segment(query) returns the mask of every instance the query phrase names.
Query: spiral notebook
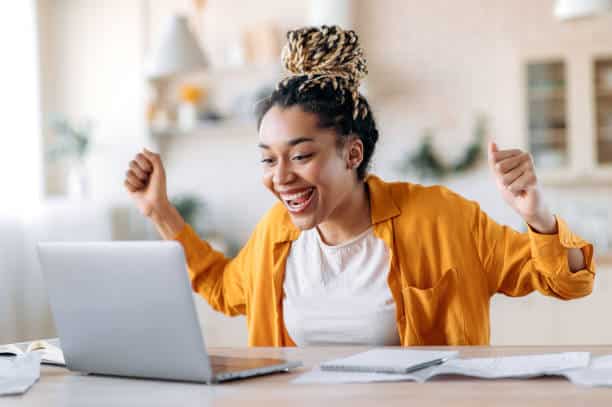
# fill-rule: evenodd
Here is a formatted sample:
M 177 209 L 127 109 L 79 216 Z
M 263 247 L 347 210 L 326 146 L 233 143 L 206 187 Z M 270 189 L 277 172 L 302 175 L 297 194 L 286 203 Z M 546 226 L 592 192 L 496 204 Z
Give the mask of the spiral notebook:
M 375 349 L 347 357 L 326 362 L 320 365 L 321 370 L 330 371 L 359 372 L 384 373 L 391 373 L 400 374 L 412 372 L 443 363 L 448 360 L 457 357 L 458 351 L 439 351 L 396 349 Z

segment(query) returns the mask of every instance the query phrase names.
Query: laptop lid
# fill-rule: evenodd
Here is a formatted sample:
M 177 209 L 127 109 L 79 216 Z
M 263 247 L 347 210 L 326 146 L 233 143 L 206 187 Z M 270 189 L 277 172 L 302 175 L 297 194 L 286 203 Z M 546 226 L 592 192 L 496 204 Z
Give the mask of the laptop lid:
M 77 243 L 57 242 L 39 243 L 37 248 L 52 311 L 68 369 L 90 373 L 203 382 L 213 382 L 213 374 L 202 336 L 187 275 L 183 250 L 178 242 L 157 241 L 153 242 L 91 242 Z

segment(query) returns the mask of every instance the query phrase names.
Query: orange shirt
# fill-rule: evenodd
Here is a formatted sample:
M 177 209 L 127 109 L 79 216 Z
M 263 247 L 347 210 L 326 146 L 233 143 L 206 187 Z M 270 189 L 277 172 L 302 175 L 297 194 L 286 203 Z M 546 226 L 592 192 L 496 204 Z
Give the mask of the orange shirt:
M 522 233 L 498 224 L 481 211 L 478 205 L 441 186 L 426 187 L 408 183 L 388 183 L 370 174 L 366 180 L 370 197 L 371 219 L 375 235 L 384 241 L 390 252 L 389 287 L 396 303 L 398 332 L 403 346 L 418 345 L 488 345 L 490 337 L 489 304 L 492 295 L 499 292 L 509 296 L 523 296 L 535 290 L 547 295 L 566 300 L 587 295 L 592 291 L 595 273 L 592 245 L 573 234 L 562 219 L 557 216 L 558 234 L 545 235 L 532 232 Z M 230 259 L 215 251 L 187 225 L 174 237 L 184 247 L 192 288 L 209 302 L 213 308 L 228 315 L 246 314 L 248 328 L 248 342 L 250 346 L 295 346 L 285 328 L 282 312 L 284 270 L 292 241 L 296 240 L 300 232 L 292 223 L 284 205 L 279 202 L 260 221 L 247 243 L 235 258 Z M 586 268 L 573 273 L 569 269 L 567 248 L 580 248 L 585 256 Z

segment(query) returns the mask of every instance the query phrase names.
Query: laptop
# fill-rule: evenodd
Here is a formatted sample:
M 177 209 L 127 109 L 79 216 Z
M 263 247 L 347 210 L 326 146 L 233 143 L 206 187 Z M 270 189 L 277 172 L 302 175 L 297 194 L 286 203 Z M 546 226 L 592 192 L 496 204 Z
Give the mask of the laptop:
M 238 358 L 209 355 L 205 346 L 192 295 L 182 245 L 173 241 L 150 241 L 146 242 L 52 242 L 38 243 L 37 248 L 54 320 L 68 369 L 93 374 L 213 383 L 284 371 L 300 366 L 300 362 L 269 358 Z

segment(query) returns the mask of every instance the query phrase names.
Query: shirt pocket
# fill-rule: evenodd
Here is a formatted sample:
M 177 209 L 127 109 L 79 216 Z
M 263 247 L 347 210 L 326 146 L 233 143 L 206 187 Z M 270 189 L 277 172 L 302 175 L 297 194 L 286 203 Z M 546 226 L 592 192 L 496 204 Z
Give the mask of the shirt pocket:
M 467 345 L 463 310 L 459 286 L 458 274 L 455 268 L 449 268 L 431 288 L 419 288 L 411 286 L 405 286 L 402 290 L 406 320 L 406 334 L 407 344 L 426 345 Z

